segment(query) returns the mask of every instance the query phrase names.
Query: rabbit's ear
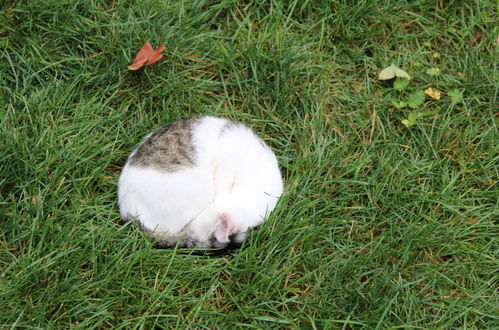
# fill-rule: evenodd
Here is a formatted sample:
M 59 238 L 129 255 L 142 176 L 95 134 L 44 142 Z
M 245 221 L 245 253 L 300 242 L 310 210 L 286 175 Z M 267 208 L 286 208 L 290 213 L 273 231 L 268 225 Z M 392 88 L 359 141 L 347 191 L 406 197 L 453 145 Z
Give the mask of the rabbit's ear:
M 230 215 L 229 214 L 224 212 L 220 214 L 219 218 L 219 222 L 217 225 L 215 232 L 215 236 L 218 242 L 223 243 L 229 242 L 229 237 L 232 233 L 235 226 L 234 222 Z

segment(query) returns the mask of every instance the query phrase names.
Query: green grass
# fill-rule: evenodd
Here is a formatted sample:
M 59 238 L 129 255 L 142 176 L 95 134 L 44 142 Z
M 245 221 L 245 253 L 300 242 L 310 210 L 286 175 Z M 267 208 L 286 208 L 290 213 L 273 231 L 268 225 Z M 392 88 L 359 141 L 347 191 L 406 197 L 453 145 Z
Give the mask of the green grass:
M 498 74 L 497 9 L 495 1 L 343 1 L 183 1 L 25 0 L 0 4 L 0 189 L 0 327 L 59 328 L 196 328 L 481 328 L 497 327 L 498 288 L 497 273 L 498 162 L 497 135 Z M 165 123 L 182 118 L 214 114 L 243 122 L 254 128 L 276 150 L 287 189 L 271 218 L 240 249 L 224 256 L 193 255 L 190 251 L 154 249 L 149 239 L 132 225 L 120 225 L 116 201 L 117 178 L 127 156 L 145 134 Z M 428 98 L 418 111 L 431 112 L 408 129 L 401 123 L 412 109 L 396 109 L 391 102 L 405 99 L 411 91 L 431 87 L 445 92 L 439 101 Z M 143 42 L 167 45 L 164 59 L 137 73 L 126 70 Z M 413 76 L 407 91 L 394 91 L 392 83 L 377 80 L 379 71 L 393 62 Z M 463 92 L 463 102 L 454 102 L 445 94 L 455 88 Z M 427 68 L 441 68 L 439 76 L 426 75 Z

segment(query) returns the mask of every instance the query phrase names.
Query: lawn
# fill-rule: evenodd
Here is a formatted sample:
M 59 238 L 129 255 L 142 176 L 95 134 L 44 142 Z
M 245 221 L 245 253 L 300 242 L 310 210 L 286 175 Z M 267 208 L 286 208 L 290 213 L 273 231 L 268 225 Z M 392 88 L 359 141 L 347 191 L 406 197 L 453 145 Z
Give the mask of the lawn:
M 498 326 L 498 136 L 497 127 L 499 34 L 497 4 L 494 0 L 446 1 L 335 0 L 325 1 L 217 1 L 13 0 L 0 3 L 0 328 L 317 328 L 490 328 Z M 219 255 L 179 249 L 156 249 L 148 238 L 132 224 L 121 224 L 116 201 L 117 178 L 128 155 L 148 132 L 172 120 L 205 115 L 226 117 L 250 125 L 276 152 L 285 182 L 285 192 L 272 216 L 245 241 L 243 248 Z M 163 60 L 134 72 L 126 69 L 144 42 L 166 45 Z M 379 72 L 392 64 L 409 73 L 411 80 L 378 80 Z

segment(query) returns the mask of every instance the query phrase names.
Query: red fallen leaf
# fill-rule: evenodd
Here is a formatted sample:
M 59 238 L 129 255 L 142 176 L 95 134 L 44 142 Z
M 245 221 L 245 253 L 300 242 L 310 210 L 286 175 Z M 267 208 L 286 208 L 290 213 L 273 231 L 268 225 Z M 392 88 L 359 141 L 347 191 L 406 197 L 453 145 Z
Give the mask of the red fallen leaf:
M 166 45 L 160 45 L 157 49 L 153 50 L 149 56 L 148 60 L 146 64 L 147 65 L 151 65 L 160 60 L 163 56 L 164 55 L 160 53 L 167 48 L 164 46 Z
M 157 49 L 153 49 L 150 43 L 146 42 L 140 49 L 137 53 L 135 58 L 132 64 L 128 66 L 128 70 L 137 70 L 145 65 L 152 65 L 163 57 L 162 51 L 166 48 L 164 45 L 160 45 Z
M 137 53 L 133 62 L 132 65 L 128 66 L 128 69 L 132 70 L 136 70 L 142 67 L 148 60 L 150 53 L 154 50 L 149 42 L 146 42 L 140 49 Z

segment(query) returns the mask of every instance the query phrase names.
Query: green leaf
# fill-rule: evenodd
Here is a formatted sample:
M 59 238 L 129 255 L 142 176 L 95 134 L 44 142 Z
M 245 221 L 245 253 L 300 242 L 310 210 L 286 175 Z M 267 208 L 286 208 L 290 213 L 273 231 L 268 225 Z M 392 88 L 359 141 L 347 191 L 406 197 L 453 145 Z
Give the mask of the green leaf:
M 451 98 L 452 102 L 457 103 L 461 103 L 463 100 L 463 92 L 457 89 L 453 89 L 448 92 L 449 97 Z
M 436 76 L 440 75 L 441 71 L 441 69 L 436 67 L 434 68 L 430 68 L 426 70 L 426 74 L 430 75 L 431 76 Z
M 401 91 L 405 89 L 409 84 L 409 79 L 402 77 L 397 77 L 395 81 L 393 86 L 395 90 Z
M 401 123 L 405 125 L 408 128 L 414 125 L 414 123 L 412 123 L 408 120 L 407 119 L 403 119 L 402 121 L 401 119 Z
M 421 62 L 417 61 L 413 63 L 413 67 L 417 69 L 422 68 L 423 66 L 423 64 Z
M 392 63 L 389 67 L 385 68 L 380 72 L 378 80 L 387 80 L 392 79 L 396 77 L 403 77 L 409 79 L 411 79 L 410 78 L 409 74 L 405 71 L 399 68 L 393 64 Z
M 395 108 L 400 109 L 405 108 L 407 105 L 407 103 L 403 101 L 392 101 L 392 104 Z
M 412 112 L 408 115 L 408 118 L 406 119 L 401 120 L 401 123 L 405 125 L 408 128 L 416 124 L 418 119 L 428 114 L 423 112 L 422 113 Z
M 408 117 L 408 120 L 411 122 L 416 123 L 417 120 L 425 115 L 424 113 L 419 113 L 411 112 Z
M 412 108 L 417 108 L 422 105 L 425 99 L 425 95 L 424 92 L 425 91 L 419 90 L 413 92 L 408 96 L 407 105 Z

